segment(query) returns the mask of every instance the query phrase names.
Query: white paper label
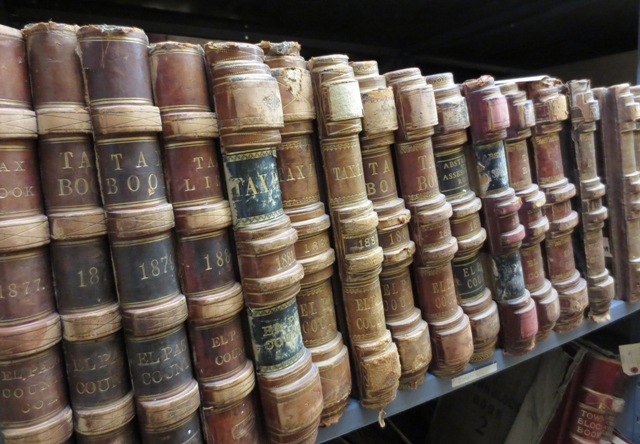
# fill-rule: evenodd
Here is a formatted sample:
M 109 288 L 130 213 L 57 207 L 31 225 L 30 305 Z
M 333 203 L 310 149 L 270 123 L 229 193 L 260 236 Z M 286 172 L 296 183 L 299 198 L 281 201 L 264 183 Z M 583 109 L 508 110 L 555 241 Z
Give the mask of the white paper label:
M 497 363 L 493 363 L 478 369 L 474 369 L 474 370 L 468 373 L 452 378 L 451 382 L 453 388 L 459 387 L 459 386 L 473 382 L 483 377 L 491 374 L 497 372 Z
M 621 362 L 624 373 L 630 376 L 636 375 L 640 373 L 640 343 L 636 343 L 634 344 L 620 345 L 619 350 Z
M 328 91 L 328 99 L 329 105 L 330 121 L 335 122 L 359 118 L 363 118 L 363 108 L 358 83 L 356 80 L 349 80 L 330 84 Z

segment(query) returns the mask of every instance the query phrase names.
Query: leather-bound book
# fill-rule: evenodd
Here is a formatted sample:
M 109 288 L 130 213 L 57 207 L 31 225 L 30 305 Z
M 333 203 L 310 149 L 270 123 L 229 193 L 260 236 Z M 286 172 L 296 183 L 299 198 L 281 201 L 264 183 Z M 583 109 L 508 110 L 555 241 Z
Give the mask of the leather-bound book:
M 299 315 L 304 345 L 308 348 L 319 371 L 322 382 L 324 405 L 321 417 L 321 426 L 327 426 L 338 421 L 345 409 L 351 389 L 351 374 L 347 349 L 337 328 L 332 282 L 335 258 L 335 253 L 330 244 L 330 219 L 321 200 L 314 153 L 313 124 L 316 115 L 310 74 L 306 67 L 306 61 L 300 54 L 300 45 L 295 42 L 274 43 L 263 41 L 260 45 L 265 52 L 265 60 L 278 84 L 283 107 L 284 126 L 281 130 L 282 143 L 276 147 L 278 172 L 283 207 L 298 235 L 298 239 L 295 245 L 296 258 L 305 270 L 300 292 L 297 296 Z
M 61 316 L 63 331 L 63 346 L 77 441 L 84 442 L 125 430 L 134 418 L 134 407 L 117 297 L 106 231 L 106 222 L 99 191 L 90 116 L 85 104 L 83 80 L 79 60 L 76 53 L 76 26 L 50 22 L 29 25 L 22 30 L 26 39 L 34 106 L 39 124 L 38 144 L 45 205 L 50 224 L 51 238 L 50 250 L 58 310 Z
M 395 399 L 401 371 L 398 351 L 385 324 L 383 301 L 379 276 L 383 259 L 383 251 L 379 244 L 377 231 L 378 219 L 371 201 L 367 199 L 367 194 L 358 134 L 362 128 L 363 109 L 358 84 L 352 69 L 348 64 L 348 57 L 343 55 L 330 55 L 311 58 L 309 63 L 318 118 L 318 128 L 327 195 L 341 284 L 342 297 L 357 388 L 356 395 L 363 407 L 380 409 L 380 420 L 383 414 L 382 408 Z
M 470 320 L 459 305 L 451 261 L 458 249 L 457 240 L 452 236 L 449 219 L 452 215 L 452 207 L 439 189 L 436 164 L 434 157 L 432 139 L 438 119 L 436 103 L 432 85 L 427 84 L 418 67 L 385 73 L 386 82 L 393 88 L 399 126 L 395 133 L 394 149 L 401 194 L 411 214 L 411 235 L 416 245 L 413 269 L 418 302 L 423 316 L 429 325 L 432 348 L 430 371 L 439 376 L 451 376 L 462 372 L 472 356 L 474 349 Z
M 593 94 L 588 80 L 573 80 L 567 84 L 571 118 L 571 132 L 573 149 L 569 158 L 573 161 L 569 168 L 577 174 L 578 183 L 577 194 L 580 204 L 581 213 L 580 228 L 575 232 L 584 247 L 581 252 L 584 256 L 582 270 L 587 280 L 589 304 L 588 317 L 596 322 L 603 322 L 610 319 L 609 308 L 615 293 L 615 284 L 606 267 L 603 240 L 603 228 L 608 215 L 607 208 L 601 203 L 606 190 L 598 175 L 595 141 L 596 122 L 600 119 L 599 105 Z
M 438 120 L 432 140 L 440 191 L 444 194 L 451 206 L 453 214 L 450 220 L 451 232 L 456 239 L 458 248 L 452 261 L 456 292 L 462 308 L 470 320 L 474 345 L 474 353 L 471 358 L 472 362 L 483 361 L 494 354 L 500 326 L 497 305 L 485 283 L 483 266 L 480 251 L 486 239 L 486 231 L 481 225 L 480 217 L 481 201 L 471 189 L 464 146 L 468 139 L 467 130 L 470 124 L 467 104 L 451 73 L 444 73 L 424 77 L 434 90 Z
M 560 314 L 560 308 L 557 292 L 546 277 L 541 245 L 549 228 L 549 222 L 544 212 L 545 195 L 532 180 L 532 167 L 529 155 L 529 140 L 531 136 L 531 129 L 535 124 L 533 102 L 527 98 L 526 92 L 519 90 L 517 84 L 510 82 L 500 83 L 500 88 L 507 100 L 510 122 L 504 144 L 507 158 L 510 184 L 522 203 L 518 213 L 520 221 L 525 229 L 525 234 L 520 251 L 525 285 L 536 304 L 538 323 L 537 341 L 542 341 L 547 338 L 553 329 Z
M 601 144 L 597 145 L 605 173 L 604 177 L 607 189 L 608 227 L 606 233 L 612 258 L 611 267 L 616 283 L 617 297 L 633 302 L 640 301 L 640 242 L 637 241 L 640 235 L 640 174 L 638 170 L 638 160 L 635 148 L 635 133 L 640 115 L 640 105 L 636 102 L 628 84 L 623 84 L 594 90 L 601 109 Z
M 571 198 L 576 194 L 575 186 L 565 178 L 560 133 L 564 122 L 569 116 L 567 97 L 560 92 L 560 84 L 557 79 L 546 78 L 520 83 L 527 90 L 529 98 L 533 101 L 536 120 L 536 124 L 532 130 L 532 144 L 535 161 L 535 174 L 537 182 L 546 197 L 544 209 L 550 224 L 544 244 L 546 263 L 549 279 L 559 295 L 560 315 L 554 328 L 558 331 L 564 331 L 574 328 L 582 322 L 588 302 L 586 281 L 581 277 L 575 265 L 572 241 L 572 233 L 579 221 L 579 216 L 572 208 Z
M 393 161 L 392 146 L 394 142 L 394 132 L 398 127 L 393 90 L 386 86 L 386 79 L 379 74 L 377 61 L 350 62 L 359 83 L 364 115 L 362 122 L 363 130 L 360 134 L 360 140 L 367 193 L 378 216 L 378 237 L 384 256 L 380 276 L 386 324 L 398 349 L 402 372 L 400 379 L 400 389 L 417 388 L 424 380 L 431 357 L 431 346 L 428 325 L 422 318 L 420 310 L 414 306 L 410 266 L 416 249 L 409 232 L 410 211 L 405 208 L 404 201 L 398 197 Z
M 240 315 L 244 305 L 241 286 L 236 280 L 229 230 L 231 223 L 229 203 L 224 198 L 214 138 L 218 137 L 217 119 L 210 106 L 203 49 L 199 46 L 186 43 L 164 42 L 153 45 L 150 51 L 150 63 L 155 102 L 160 109 L 163 126 L 164 167 L 167 180 L 169 199 L 173 206 L 176 220 L 177 260 L 182 290 L 186 297 L 189 310 L 188 326 L 195 371 L 200 387 L 205 434 L 207 442 L 224 443 L 251 443 L 259 441 L 260 433 L 256 419 L 255 375 L 252 362 L 246 359 Z
M 628 379 L 623 372 L 620 361 L 595 352 L 588 352 L 584 359 L 584 374 L 575 394 L 567 406 L 571 413 L 568 418 L 565 442 L 572 444 L 598 444 L 610 440 L 613 434 L 616 416 L 623 411 L 625 403 L 623 398 L 624 394 L 624 388 Z
M 310 443 L 315 441 L 323 405 L 322 387 L 318 370 L 303 344 L 296 300 L 304 268 L 296 259 L 295 246 L 298 236 L 283 208 L 276 161 L 276 148 L 281 142 L 280 130 L 284 123 L 281 100 L 277 82 L 268 66 L 263 63 L 264 51 L 255 45 L 227 42 L 205 44 L 206 59 L 211 68 L 212 86 L 210 90 L 218 118 L 225 176 L 229 198 L 242 286 L 244 295 L 262 409 L 268 440 L 277 443 Z
M 141 29 L 104 25 L 88 25 L 77 31 L 78 47 L 93 128 L 101 194 L 107 218 L 107 226 L 115 275 L 138 421 L 143 442 L 158 442 L 164 438 L 176 442 L 202 442 L 197 413 L 200 402 L 197 384 L 193 377 L 185 322 L 187 315 L 186 301 L 179 288 L 172 230 L 174 220 L 171 206 L 167 201 L 158 135 L 161 126 L 159 110 L 153 104 L 146 35 Z
M 0 392 L 2 396 L 0 411 L 0 441 L 8 444 L 27 443 L 65 443 L 73 433 L 72 413 L 68 403 L 67 388 L 61 348 L 59 344 L 62 335 L 59 315 L 55 311 L 55 299 L 48 251 L 49 235 L 48 223 L 45 215 L 36 148 L 37 127 L 35 114 L 32 108 L 25 43 L 21 31 L 0 25 L 0 57 L 2 61 L 4 80 L 0 84 L 0 177 L 0 282 Z
M 483 203 L 484 226 L 488 234 L 488 247 L 491 261 L 493 293 L 500 312 L 502 344 L 505 352 L 511 354 L 523 354 L 534 348 L 538 325 L 536 307 L 525 285 L 519 248 L 525 235 L 525 231 L 519 220 L 518 211 L 521 206 L 521 201 L 509 184 L 508 170 L 504 144 L 510 122 L 507 101 L 491 76 L 483 76 L 477 79 L 467 80 L 463 85 L 463 91 L 468 103 L 471 125 L 471 136 L 476 165 L 476 176 L 477 192 Z

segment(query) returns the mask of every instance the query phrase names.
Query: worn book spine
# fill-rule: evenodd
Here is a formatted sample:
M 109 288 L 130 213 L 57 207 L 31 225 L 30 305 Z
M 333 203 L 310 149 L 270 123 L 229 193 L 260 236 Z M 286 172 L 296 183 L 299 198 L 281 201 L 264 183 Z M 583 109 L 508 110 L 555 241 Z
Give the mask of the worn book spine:
M 8 444 L 27 443 L 61 443 L 67 441 L 73 433 L 72 413 L 68 403 L 67 387 L 60 341 L 62 336 L 60 318 L 55 309 L 55 300 L 48 249 L 49 237 L 49 226 L 45 215 L 36 148 L 37 126 L 35 113 L 32 108 L 25 41 L 21 31 L 0 25 L 0 58 L 2 62 L 4 79 L 0 86 L 0 209 L 0 389 L 1 398 L 0 419 L 0 441 Z
M 499 308 L 502 329 L 502 341 L 505 352 L 512 354 L 523 354 L 534 348 L 538 325 L 537 314 L 535 304 L 525 286 L 520 249 L 526 231 L 520 223 L 518 212 L 521 206 L 521 201 L 509 184 L 508 170 L 504 144 L 510 122 L 507 101 L 490 75 L 464 82 L 463 90 L 469 105 L 472 141 L 475 157 L 477 191 L 483 202 L 484 226 L 488 233 L 488 248 L 491 258 L 493 294 Z
M 507 136 L 505 140 L 505 149 L 507 157 L 510 185 L 522 202 L 518 215 L 526 233 L 520 249 L 525 285 L 536 304 L 538 323 L 537 342 L 542 341 L 550 335 L 560 315 L 558 293 L 545 276 L 544 261 L 542 255 L 541 244 L 549 228 L 549 222 L 543 208 L 546 201 L 545 195 L 532 180 L 529 152 L 529 140 L 531 136 L 531 129 L 535 124 L 535 118 L 533 102 L 527 98 L 526 92 L 519 90 L 517 84 L 510 82 L 500 84 L 501 92 L 505 95 L 509 111 L 510 125 L 507 129 Z
M 338 421 L 345 409 L 351 389 L 351 376 L 348 352 L 341 335 L 337 330 L 332 284 L 335 254 L 330 245 L 330 219 L 321 200 L 314 153 L 313 124 L 316 115 L 310 73 L 306 67 L 306 61 L 300 54 L 300 45 L 295 42 L 274 43 L 263 41 L 260 45 L 265 52 L 265 60 L 278 84 L 283 107 L 284 126 L 281 130 L 282 143 L 276 147 L 278 173 L 283 207 L 298 235 L 298 239 L 295 245 L 296 259 L 303 265 L 304 274 L 297 300 L 304 345 L 308 348 L 319 371 L 322 384 L 324 405 L 321 417 L 321 426 L 328 426 Z
M 571 412 L 567 431 L 566 442 L 580 444 L 609 442 L 612 436 L 616 416 L 624 410 L 624 388 L 628 378 L 623 372 L 621 364 L 619 360 L 607 357 L 595 352 L 589 352 L 585 357 L 585 369 L 580 383 L 569 408 Z
M 318 370 L 303 343 L 296 299 L 300 290 L 304 269 L 296 258 L 295 246 L 298 236 L 283 208 L 276 161 L 276 147 L 282 142 L 279 130 L 284 126 L 282 104 L 277 82 L 268 66 L 263 63 L 264 51 L 256 45 L 228 42 L 205 44 L 206 61 L 211 67 L 212 87 L 210 91 L 217 112 L 226 180 L 242 284 L 264 421 L 268 439 L 276 443 L 310 443 L 315 441 L 323 405 L 322 387 Z
M 603 243 L 603 228 L 608 215 L 607 209 L 601 201 L 607 190 L 598 175 L 595 142 L 596 121 L 600 120 L 600 111 L 598 102 L 594 97 L 588 80 L 574 80 L 567 84 L 571 118 L 571 133 L 573 144 L 573 155 L 569 157 L 574 160 L 572 169 L 577 172 L 579 181 L 577 192 L 581 210 L 581 216 L 578 239 L 582 240 L 584 259 L 584 273 L 587 280 L 589 304 L 588 317 L 596 322 L 603 322 L 610 319 L 609 308 L 615 293 L 615 284 L 605 264 L 605 255 Z
M 255 376 L 252 362 L 246 359 L 240 316 L 243 307 L 242 288 L 235 278 L 235 269 L 229 232 L 231 217 L 229 203 L 224 198 L 214 138 L 218 137 L 217 119 L 210 106 L 203 50 L 200 46 L 186 43 L 164 42 L 153 45 L 150 50 L 151 77 L 155 101 L 160 110 L 163 130 L 164 165 L 169 199 L 173 206 L 176 221 L 177 261 L 182 292 L 186 295 L 189 312 L 188 326 L 195 373 L 200 387 L 206 441 L 221 443 L 251 443 L 259 441 L 260 432 L 256 418 Z
M 432 140 L 440 190 L 451 204 L 453 213 L 450 220 L 451 232 L 456 239 L 458 247 L 452 262 L 457 297 L 463 310 L 470 320 L 474 344 L 474 353 L 471 358 L 472 362 L 483 361 L 494 354 L 500 326 L 497 305 L 485 283 L 483 265 L 481 260 L 480 251 L 486 239 L 486 231 L 481 225 L 480 217 L 481 201 L 470 187 L 464 145 L 468 141 L 467 130 L 470 124 L 467 104 L 451 73 L 443 73 L 425 77 L 426 81 L 434 88 L 438 120 Z
M 186 301 L 179 288 L 172 230 L 174 223 L 172 207 L 167 201 L 158 132 L 162 130 L 159 109 L 154 106 L 149 68 L 147 35 L 140 29 L 105 25 L 88 25 L 77 31 L 78 47 L 93 128 L 102 197 L 107 219 L 107 227 L 119 300 L 137 416 L 143 442 L 153 442 L 188 428 L 189 443 L 203 441 L 199 425 L 186 420 L 196 414 L 200 401 L 197 384 L 193 377 L 187 334 L 184 324 L 187 316 Z M 188 441 L 175 439 L 175 443 Z
M 50 224 L 51 238 L 50 250 L 57 304 L 63 327 L 63 346 L 77 441 L 85 441 L 126 429 L 135 415 L 118 303 L 106 231 L 106 222 L 99 192 L 90 116 L 85 104 L 82 74 L 76 51 L 76 26 L 49 22 L 30 25 L 22 30 L 26 39 L 34 106 L 37 115 L 39 135 L 38 144 L 45 205 Z
M 572 233 L 579 221 L 579 216 L 572 208 L 571 199 L 576 193 L 575 186 L 565 178 L 560 135 L 563 123 L 569 116 L 567 97 L 559 92 L 560 84 L 556 79 L 546 78 L 526 83 L 529 98 L 533 101 L 536 123 L 532 130 L 532 143 L 535 162 L 535 171 L 537 182 L 547 198 L 544 207 L 550 226 L 544 244 L 548 275 L 553 286 L 558 291 L 560 307 L 560 315 L 554 328 L 558 331 L 564 331 L 574 328 L 582 322 L 588 302 L 586 281 L 582 278 L 575 265 L 572 241 Z
M 379 276 L 383 260 L 383 251 L 379 244 L 377 230 L 378 220 L 372 202 L 368 200 L 358 133 L 362 130 L 363 109 L 359 87 L 352 68 L 348 65 L 348 57 L 340 54 L 311 58 L 309 63 L 311 72 L 315 103 L 318 116 L 318 127 L 327 194 L 342 290 L 342 298 L 357 385 L 357 395 L 363 407 L 380 409 L 380 420 L 385 406 L 395 399 L 401 372 L 398 350 L 385 323 L 384 306 Z
M 436 164 L 433 153 L 432 136 L 438 120 L 436 102 L 432 86 L 427 84 L 419 69 L 410 68 L 384 74 L 387 82 L 393 88 L 399 127 L 395 134 L 395 158 L 401 193 L 411 214 L 411 236 L 416 245 L 413 269 L 418 302 L 424 318 L 429 325 L 432 348 L 432 358 L 430 369 L 436 375 L 451 376 L 462 372 L 474 353 L 474 347 L 470 320 L 459 305 L 451 260 L 458 249 L 457 239 L 451 235 L 450 219 L 453 208 L 439 189 Z
M 364 112 L 362 123 L 363 130 L 360 134 L 360 140 L 363 163 L 363 171 L 367 189 L 367 197 L 372 201 L 379 220 L 377 228 L 379 242 L 384 256 L 380 278 L 386 324 L 398 349 L 402 372 L 400 379 L 400 389 L 415 389 L 423 382 L 432 356 L 428 325 L 422 318 L 420 310 L 413 303 L 413 285 L 411 281 L 410 270 L 416 248 L 409 234 L 410 213 L 398 195 L 392 153 L 392 146 L 394 142 L 394 132 L 398 127 L 393 90 L 387 86 L 385 78 L 379 74 L 377 62 L 350 62 L 359 85 Z

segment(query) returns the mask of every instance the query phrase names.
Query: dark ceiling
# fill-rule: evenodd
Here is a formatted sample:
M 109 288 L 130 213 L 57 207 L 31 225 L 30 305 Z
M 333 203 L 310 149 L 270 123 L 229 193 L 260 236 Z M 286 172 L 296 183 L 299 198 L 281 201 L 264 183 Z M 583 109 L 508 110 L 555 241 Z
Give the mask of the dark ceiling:
M 307 57 L 335 52 L 348 53 L 353 59 L 376 58 L 381 65 L 382 71 L 416 65 L 433 72 L 445 69 L 467 76 L 488 72 L 501 75 L 519 75 L 547 67 L 636 49 L 638 45 L 638 2 L 634 0 L 497 0 L 474 1 L 462 0 L 378 0 L 360 1 L 338 0 L 237 0 L 224 2 L 199 0 L 172 1 L 166 0 L 103 0 L 99 1 L 27 0 L 1 0 L 2 22 L 18 28 L 30 21 L 53 20 L 82 24 L 91 22 L 136 25 L 151 33 L 178 35 L 210 39 L 258 41 L 262 39 L 279 40 L 298 40 L 303 46 L 303 54 Z

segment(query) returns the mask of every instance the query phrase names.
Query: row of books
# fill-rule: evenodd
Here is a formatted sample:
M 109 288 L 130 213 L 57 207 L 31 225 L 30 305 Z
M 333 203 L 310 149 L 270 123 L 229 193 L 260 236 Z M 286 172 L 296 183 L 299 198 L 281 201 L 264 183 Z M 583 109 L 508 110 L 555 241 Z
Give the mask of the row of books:
M 424 77 L 417 67 L 380 74 L 375 61 L 351 62 L 343 54 L 302 59 L 298 43 L 211 42 L 203 46 L 173 42 L 151 44 L 141 29 L 104 25 L 75 26 L 50 22 L 27 25 L 22 31 L 0 26 L 0 223 L 0 391 L 4 399 L 0 414 L 0 430 L 6 443 L 69 442 L 256 442 L 295 443 L 315 441 L 318 427 L 337 423 L 351 395 L 365 407 L 383 411 L 401 389 L 417 388 L 428 371 L 445 378 L 461 373 L 469 362 L 489 359 L 499 342 L 505 353 L 524 354 L 554 331 L 565 331 L 582 323 L 586 309 L 594 322 L 606 321 L 612 297 L 639 297 L 636 193 L 640 191 L 634 144 L 638 106 L 628 84 L 593 91 L 586 80 L 565 83 L 545 76 L 497 82 L 490 75 L 456 84 L 451 73 Z

